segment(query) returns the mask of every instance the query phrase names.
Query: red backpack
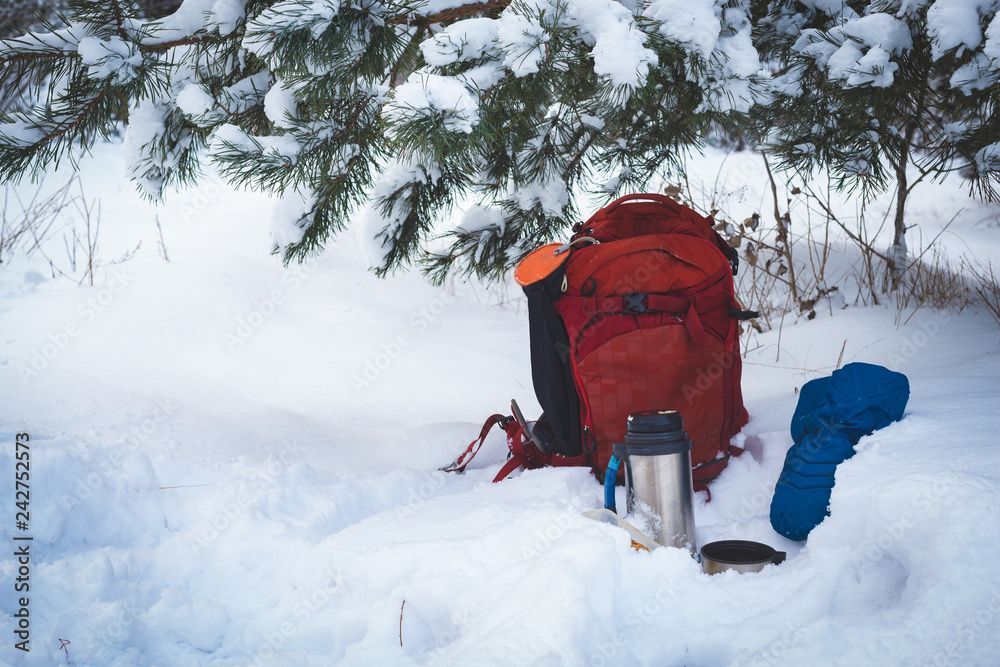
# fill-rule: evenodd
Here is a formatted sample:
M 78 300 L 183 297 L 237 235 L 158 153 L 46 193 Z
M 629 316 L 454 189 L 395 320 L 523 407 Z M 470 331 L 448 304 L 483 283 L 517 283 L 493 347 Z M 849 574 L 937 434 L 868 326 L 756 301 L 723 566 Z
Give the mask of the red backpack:
M 527 255 L 514 274 L 528 298 L 533 386 L 544 413 L 537 422 L 526 422 L 512 402 L 513 416 L 492 415 L 479 436 L 445 471 L 462 471 L 476 454 L 491 427 L 499 423 L 506 431 L 511 456 L 493 481 L 500 481 L 519 467 L 531 469 L 547 465 L 589 466 L 602 477 L 614 443 L 623 441 L 627 414 L 645 410 L 678 409 L 693 444 L 692 461 L 695 488 L 703 488 L 724 469 L 730 456 L 742 453 L 729 442 L 748 420 L 740 389 L 739 320 L 757 316 L 741 309 L 735 297 L 733 279 L 738 267 L 738 254 L 712 229 L 712 220 L 660 194 L 636 194 L 619 198 L 576 227 L 568 244 L 548 244 Z

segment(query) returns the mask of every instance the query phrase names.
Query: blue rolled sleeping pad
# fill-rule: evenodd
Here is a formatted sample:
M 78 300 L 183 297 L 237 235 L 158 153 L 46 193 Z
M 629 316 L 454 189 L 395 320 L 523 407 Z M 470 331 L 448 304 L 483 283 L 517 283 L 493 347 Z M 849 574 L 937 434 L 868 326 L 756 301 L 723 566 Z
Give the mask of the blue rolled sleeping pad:
M 791 421 L 791 433 L 794 443 L 787 453 L 784 465 L 776 485 L 770 508 L 770 521 L 775 531 L 791 540 L 803 540 L 829 513 L 828 508 L 837 465 L 854 455 L 854 447 L 860 438 L 902 418 L 909 396 L 909 384 L 906 376 L 877 365 L 852 362 L 829 376 L 810 381 L 802 387 L 797 406 Z

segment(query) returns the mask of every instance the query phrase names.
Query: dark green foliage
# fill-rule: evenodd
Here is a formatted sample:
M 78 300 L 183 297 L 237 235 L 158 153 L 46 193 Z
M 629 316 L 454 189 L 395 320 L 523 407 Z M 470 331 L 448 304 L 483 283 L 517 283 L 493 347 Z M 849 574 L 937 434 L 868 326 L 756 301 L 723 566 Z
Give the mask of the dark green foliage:
M 759 107 L 758 135 L 768 141 L 783 168 L 809 173 L 826 166 L 841 188 L 860 191 L 864 197 L 894 186 L 898 169 L 914 163 L 922 177 L 933 178 L 961 170 L 973 189 L 986 198 L 996 199 L 1000 173 L 977 171 L 976 152 L 1000 138 L 994 118 L 1000 87 L 995 70 L 982 78 L 992 85 L 962 89 L 951 81 L 954 72 L 975 58 L 975 52 L 954 50 L 935 60 L 926 25 L 928 4 L 903 19 L 909 26 L 913 46 L 891 59 L 897 66 L 891 86 L 861 85 L 851 86 L 830 77 L 825 67 L 793 48 L 799 34 L 783 32 L 779 26 L 795 17 L 804 29 L 817 29 L 821 38 L 839 46 L 840 42 L 827 32 L 839 22 L 792 0 L 767 3 L 754 3 L 759 16 L 754 39 L 763 58 L 775 64 L 777 77 L 797 72 L 801 93 L 793 95 L 777 95 L 771 104 Z M 895 15 L 901 9 L 898 0 L 850 3 L 851 8 L 861 16 L 873 10 Z M 945 129 L 958 122 L 967 129 L 958 135 Z
M 624 21 L 622 34 L 641 35 L 632 45 L 656 64 L 635 75 L 599 73 L 593 24 L 571 0 L 488 0 L 431 14 L 419 0 L 324 3 L 317 0 L 247 0 L 246 16 L 236 22 L 206 14 L 202 26 L 179 31 L 171 18 L 143 22 L 147 7 L 122 0 L 72 0 L 64 25 L 47 25 L 19 40 L 0 42 L 0 86 L 22 91 L 19 108 L 0 118 L 0 180 L 36 175 L 65 156 L 71 158 L 127 125 L 133 179 L 149 197 L 161 197 L 165 189 L 196 182 L 206 155 L 230 183 L 307 201 L 307 211 L 293 223 L 302 236 L 274 249 L 288 260 L 306 258 L 352 221 L 367 201 L 378 222 L 373 234 L 384 250 L 372 268 L 380 274 L 416 264 L 438 281 L 451 271 L 497 277 L 533 246 L 562 236 L 580 216 L 581 196 L 591 204 L 646 187 L 654 176 L 681 173 L 686 153 L 706 140 L 771 147 L 785 169 L 808 171 L 827 166 L 841 186 L 866 196 L 897 183 L 907 164 L 917 164 L 923 179 L 960 169 L 982 196 L 994 197 L 1000 166 L 983 158 L 982 148 L 997 141 L 995 70 L 991 85 L 951 85 L 953 72 L 983 55 L 956 51 L 934 61 L 920 12 L 910 16 L 915 40 L 910 52 L 892 56 L 898 65 L 893 86 L 847 86 L 794 47 L 803 29 L 817 28 L 817 38 L 835 42 L 838 21 L 791 0 L 719 2 L 716 45 L 710 54 L 641 13 L 631 15 L 612 3 L 602 21 Z M 423 49 L 456 22 L 473 17 L 502 18 L 507 35 L 464 52 L 468 42 L 438 44 L 452 51 L 428 63 Z M 777 82 L 753 73 L 740 49 L 750 49 L 748 13 L 755 23 L 754 42 Z M 84 35 L 109 51 L 107 64 L 83 58 L 78 45 Z M 458 206 L 475 205 L 470 218 L 449 230 L 439 228 Z M 894 0 L 867 9 L 895 13 Z M 524 40 L 508 29 L 524 25 Z M 855 1 L 853 10 L 863 15 L 867 5 Z

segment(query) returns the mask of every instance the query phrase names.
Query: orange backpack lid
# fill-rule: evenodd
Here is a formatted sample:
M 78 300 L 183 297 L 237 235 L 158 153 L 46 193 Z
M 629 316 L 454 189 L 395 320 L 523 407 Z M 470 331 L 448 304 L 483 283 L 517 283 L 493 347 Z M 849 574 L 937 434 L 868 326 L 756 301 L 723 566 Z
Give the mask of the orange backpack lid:
M 522 259 L 515 269 L 514 276 L 517 283 L 523 287 L 533 284 L 551 275 L 565 262 L 570 253 L 565 249 L 565 245 L 560 243 L 551 243 L 542 246 L 532 251 Z

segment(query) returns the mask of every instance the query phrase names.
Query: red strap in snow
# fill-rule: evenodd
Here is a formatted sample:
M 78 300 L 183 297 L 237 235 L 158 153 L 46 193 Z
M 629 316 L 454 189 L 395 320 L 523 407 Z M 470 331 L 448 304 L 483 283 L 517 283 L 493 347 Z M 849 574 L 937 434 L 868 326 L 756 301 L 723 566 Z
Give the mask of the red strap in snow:
M 711 502 L 712 496 L 710 488 L 707 482 L 699 481 L 695 481 L 693 484 L 693 490 L 696 492 L 705 491 L 707 495 L 706 502 Z
M 695 491 L 705 491 L 708 495 L 708 501 L 711 502 L 711 492 L 709 488 L 708 483 L 717 477 L 725 468 L 730 457 L 740 457 L 746 450 L 730 444 L 726 449 L 723 455 L 709 462 L 696 466 L 692 469 L 693 477 L 693 485 Z
M 468 464 L 472 461 L 482 446 L 490 430 L 498 423 L 506 428 L 506 423 L 513 422 L 513 418 L 497 413 L 490 416 L 484 424 L 477 439 L 474 439 L 462 453 L 450 464 L 440 469 L 445 472 L 463 472 Z
M 519 468 L 532 469 L 548 466 L 590 466 L 591 462 L 587 454 L 571 457 L 543 452 L 528 440 L 521 426 L 515 418 L 497 413 L 489 417 L 484 424 L 478 437 L 471 442 L 455 461 L 440 469 L 445 472 L 463 472 L 481 448 L 490 430 L 499 423 L 506 433 L 509 452 L 509 458 L 495 476 L 493 482 L 497 484 Z
M 531 463 L 529 459 L 519 456 L 511 456 L 505 463 L 497 473 L 493 480 L 493 483 L 497 483 L 503 480 L 519 468 L 529 466 Z
M 530 470 L 548 466 L 592 466 L 591 460 L 586 453 L 572 457 L 542 451 L 532 442 L 528 440 L 523 430 L 516 420 L 504 425 L 510 450 L 510 457 L 494 478 L 494 483 L 498 483 L 519 468 Z

